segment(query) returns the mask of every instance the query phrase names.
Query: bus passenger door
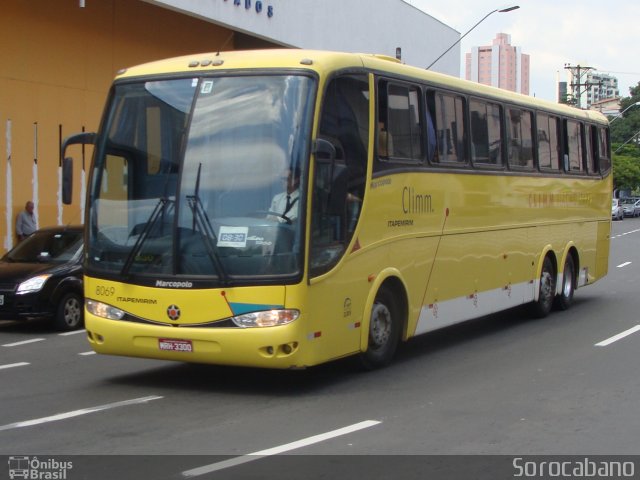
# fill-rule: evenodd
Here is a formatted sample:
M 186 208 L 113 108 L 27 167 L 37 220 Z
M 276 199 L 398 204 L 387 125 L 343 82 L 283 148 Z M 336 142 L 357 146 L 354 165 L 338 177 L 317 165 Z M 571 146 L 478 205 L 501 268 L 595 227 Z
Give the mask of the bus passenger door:
M 321 109 L 321 117 L 317 143 L 326 148 L 317 148 L 314 181 L 312 188 L 311 227 L 309 266 L 311 280 L 309 313 L 314 331 L 316 359 L 329 359 L 358 351 L 360 342 L 359 325 L 363 322 L 360 316 L 364 306 L 367 285 L 359 286 L 356 264 L 343 257 L 353 249 L 352 244 L 363 204 L 367 174 L 370 118 L 369 80 L 367 75 L 343 75 L 335 78 L 328 82 Z

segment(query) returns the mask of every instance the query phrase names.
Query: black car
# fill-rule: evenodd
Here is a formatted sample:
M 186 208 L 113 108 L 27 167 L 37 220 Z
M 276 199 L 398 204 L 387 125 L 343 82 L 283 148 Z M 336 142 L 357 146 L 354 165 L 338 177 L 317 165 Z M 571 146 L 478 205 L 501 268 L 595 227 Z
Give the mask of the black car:
M 40 229 L 29 236 L 0 259 L 0 319 L 20 319 L 42 317 L 51 318 L 56 329 L 63 331 L 74 330 L 83 327 L 83 311 L 84 305 L 81 261 L 83 252 L 83 226 L 61 226 Z

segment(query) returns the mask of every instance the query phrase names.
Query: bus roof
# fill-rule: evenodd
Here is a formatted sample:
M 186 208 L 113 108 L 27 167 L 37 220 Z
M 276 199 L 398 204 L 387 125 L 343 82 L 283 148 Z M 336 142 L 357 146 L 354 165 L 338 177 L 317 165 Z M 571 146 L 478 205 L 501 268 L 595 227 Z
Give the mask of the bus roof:
M 533 109 L 542 109 L 566 116 L 603 123 L 607 123 L 607 118 L 598 111 L 584 110 L 461 79 L 448 75 L 404 64 L 394 58 L 385 55 L 350 53 L 314 50 L 288 49 L 266 49 L 262 50 L 228 51 L 193 54 L 146 63 L 121 70 L 116 79 L 167 74 L 195 72 L 199 74 L 219 70 L 229 71 L 236 70 L 285 68 L 290 69 L 305 69 L 323 75 L 333 71 L 354 68 L 364 68 L 371 71 L 417 81 L 472 96 L 476 95 Z

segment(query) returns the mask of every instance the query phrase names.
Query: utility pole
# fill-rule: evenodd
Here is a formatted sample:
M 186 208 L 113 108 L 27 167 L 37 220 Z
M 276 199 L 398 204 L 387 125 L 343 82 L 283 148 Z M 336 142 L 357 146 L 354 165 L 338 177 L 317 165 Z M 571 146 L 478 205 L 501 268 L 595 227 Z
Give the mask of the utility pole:
M 574 66 L 569 64 L 565 64 L 564 68 L 571 72 L 572 79 L 570 84 L 569 84 L 573 92 L 576 92 L 574 96 L 577 108 L 582 108 L 581 103 L 581 96 L 590 86 L 596 85 L 595 83 L 583 82 L 583 78 L 588 74 L 588 72 L 595 69 L 594 67 L 584 66 L 578 65 Z M 580 90 L 582 86 L 584 89 Z

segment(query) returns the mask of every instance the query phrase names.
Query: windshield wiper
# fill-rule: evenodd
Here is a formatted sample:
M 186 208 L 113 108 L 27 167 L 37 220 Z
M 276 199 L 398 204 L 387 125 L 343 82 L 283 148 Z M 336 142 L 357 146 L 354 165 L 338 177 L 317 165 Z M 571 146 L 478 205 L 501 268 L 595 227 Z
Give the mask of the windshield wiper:
M 128 275 L 130 269 L 135 260 L 135 258 L 138 254 L 161 216 L 165 213 L 165 209 L 172 208 L 175 204 L 174 200 L 162 196 L 159 200 L 149 218 L 145 224 L 143 231 L 139 235 L 132 249 L 127 258 L 121 271 L 121 275 L 125 276 Z
M 194 195 L 187 195 L 186 197 L 193 216 L 193 226 L 192 228 L 195 232 L 196 228 L 201 232 L 203 241 L 209 256 L 218 271 L 223 284 L 228 284 L 229 278 L 227 273 L 218 255 L 213 241 L 217 242 L 217 237 L 215 233 L 209 217 L 206 211 L 203 207 L 199 195 L 199 189 L 202 163 L 200 163 L 198 169 Z

